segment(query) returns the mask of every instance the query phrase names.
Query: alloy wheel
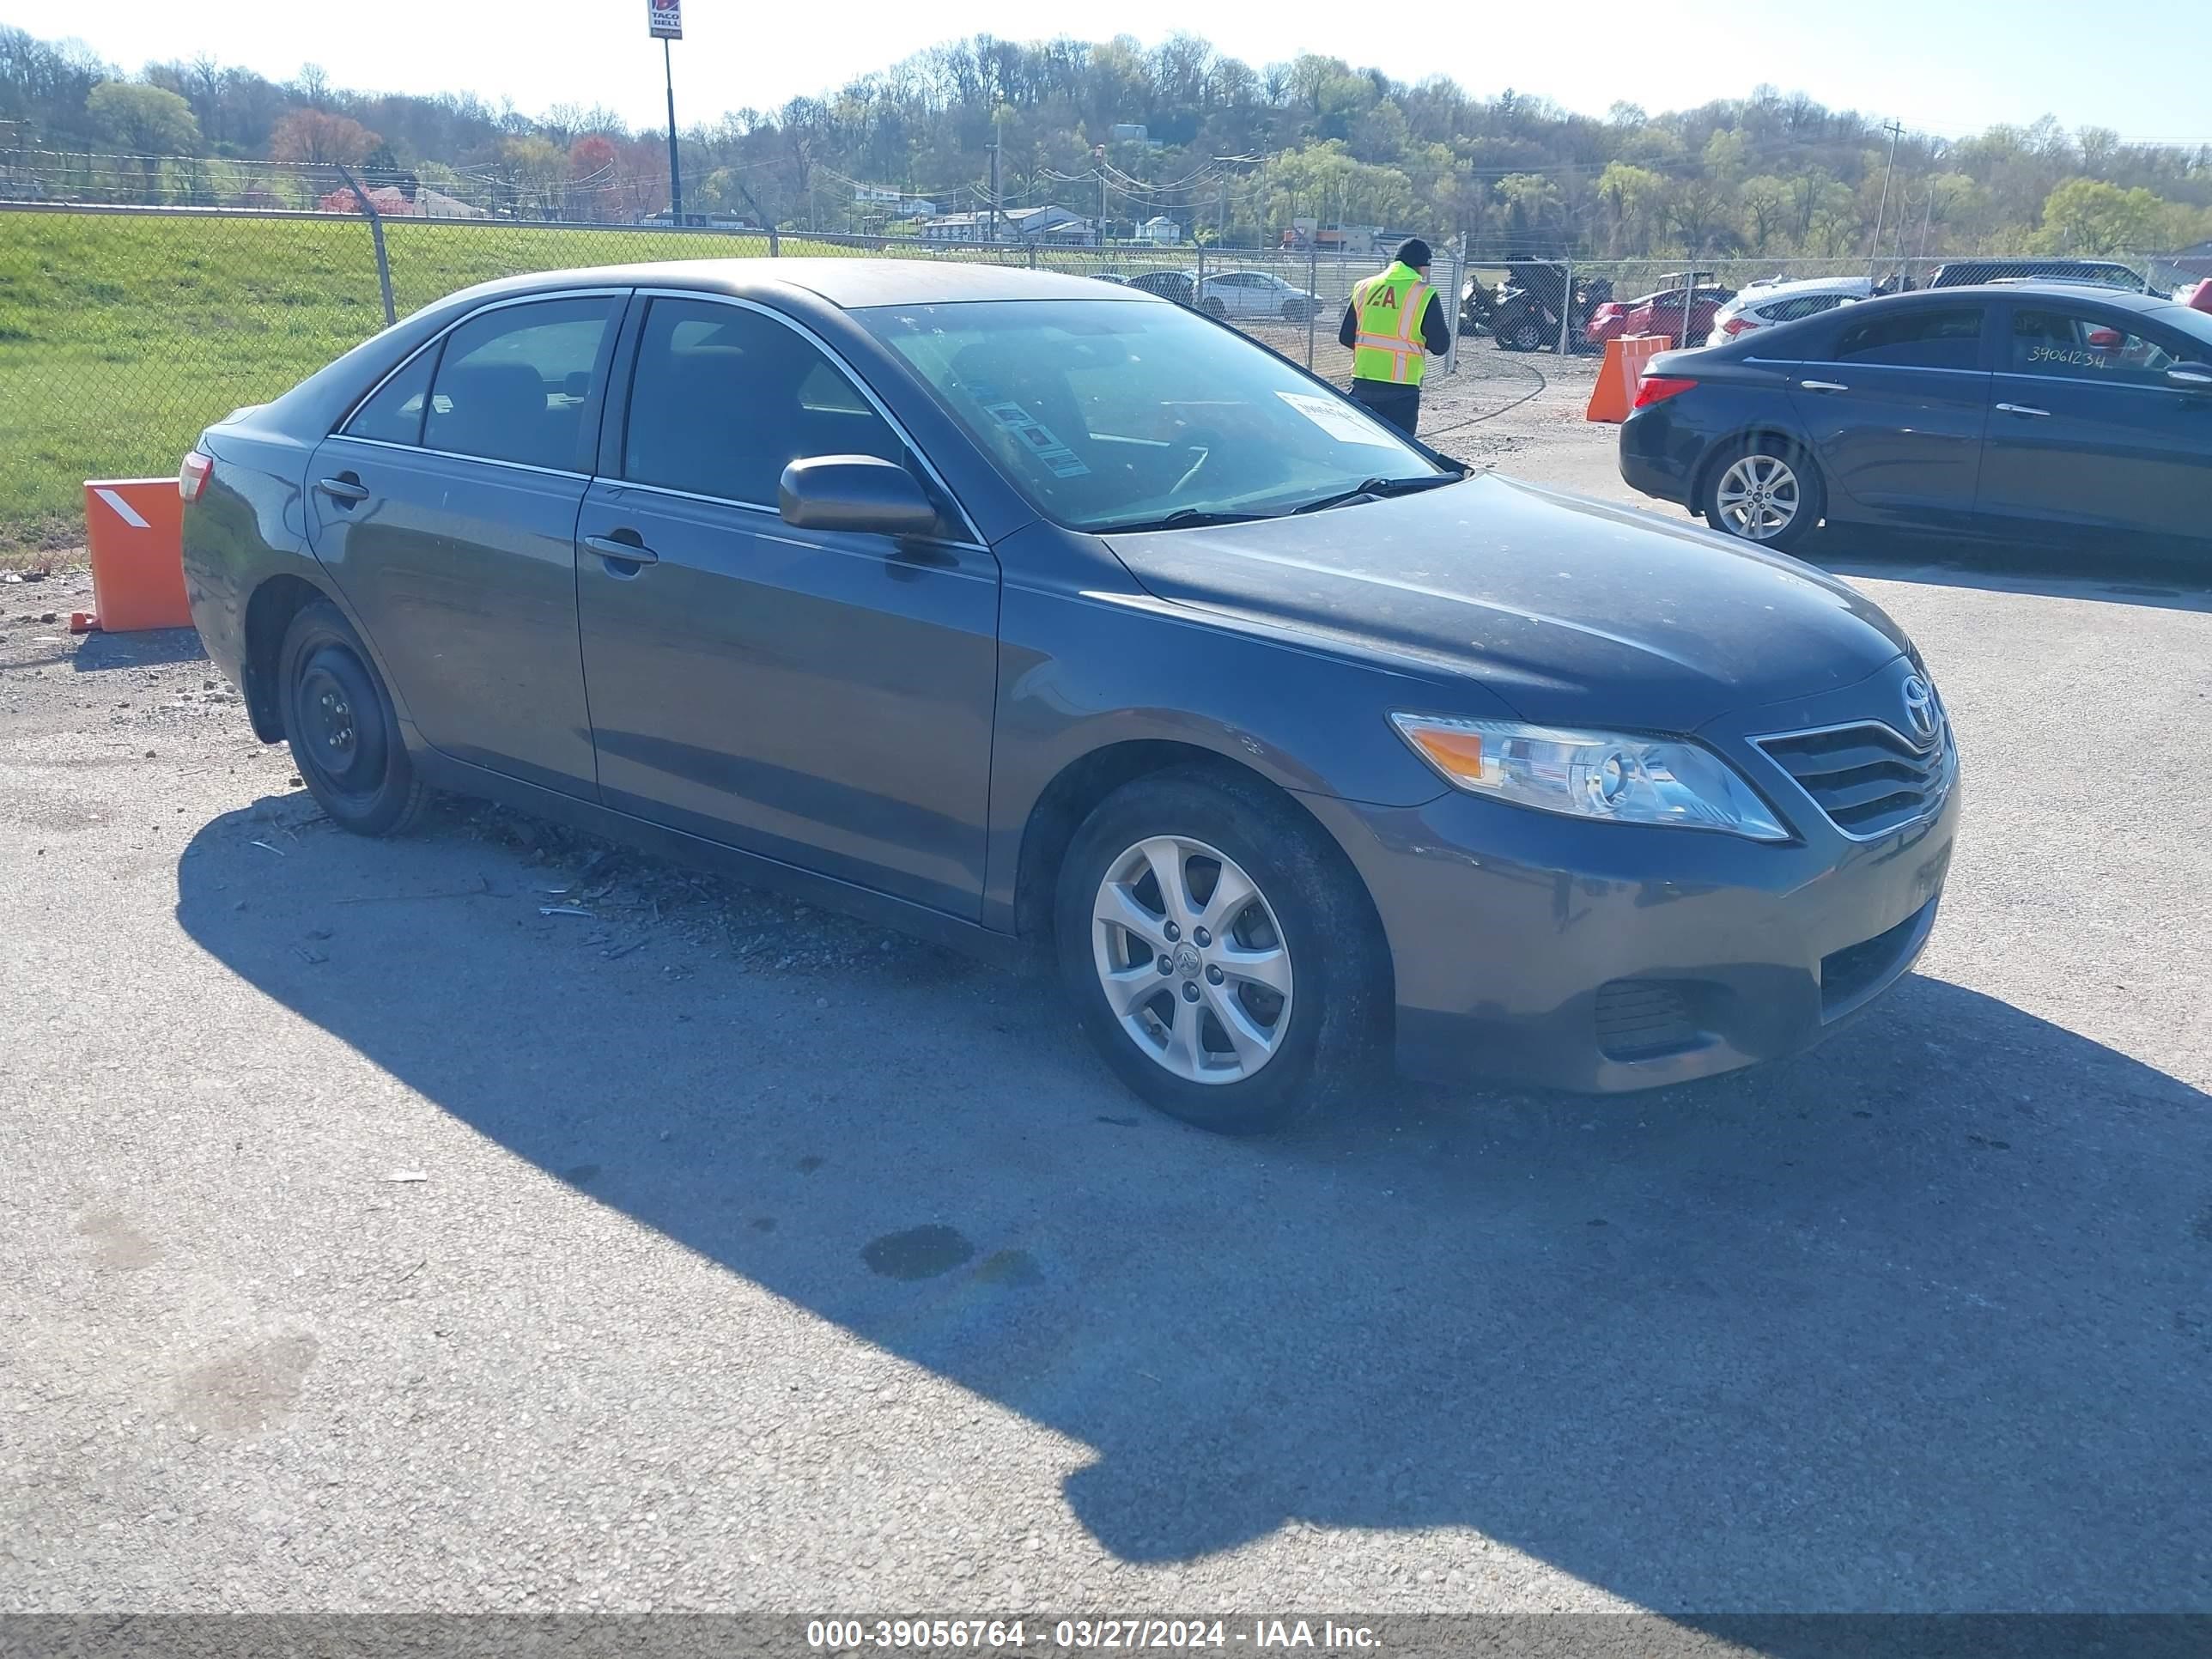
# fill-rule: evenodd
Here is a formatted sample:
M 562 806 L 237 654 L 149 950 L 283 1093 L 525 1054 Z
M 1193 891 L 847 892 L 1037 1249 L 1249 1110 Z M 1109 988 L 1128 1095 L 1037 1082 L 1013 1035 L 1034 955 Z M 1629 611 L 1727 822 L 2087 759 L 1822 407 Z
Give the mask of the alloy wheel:
M 1717 483 L 1715 499 L 1717 515 L 1729 532 L 1753 541 L 1767 541 L 1783 533 L 1795 522 L 1802 506 L 1802 485 L 1794 470 L 1781 458 L 1761 453 L 1745 455 L 1731 465 Z
M 1288 1030 L 1293 994 L 1292 964 L 1273 912 L 1249 874 L 1219 850 L 1184 836 L 1150 837 L 1128 848 L 1109 866 L 1093 905 L 1093 956 L 1100 985 L 1116 1020 L 1139 1049 L 1175 1076 L 1204 1084 L 1231 1084 L 1253 1076 L 1276 1055 Z

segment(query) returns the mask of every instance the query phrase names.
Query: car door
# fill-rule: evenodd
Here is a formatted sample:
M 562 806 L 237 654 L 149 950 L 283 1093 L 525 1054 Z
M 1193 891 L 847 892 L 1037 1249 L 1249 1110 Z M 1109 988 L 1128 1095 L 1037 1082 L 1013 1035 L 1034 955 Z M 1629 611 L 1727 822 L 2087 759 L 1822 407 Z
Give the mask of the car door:
M 1983 513 L 2011 522 L 2023 533 L 2120 532 L 2202 542 L 2212 535 L 2212 387 L 2177 383 L 2167 374 L 2176 364 L 2212 357 L 2212 352 L 2125 311 L 2083 301 L 2022 296 L 2009 302 L 1978 496 Z
M 605 289 L 499 302 L 472 313 L 391 374 L 317 450 L 311 467 L 311 533 L 315 550 L 362 626 L 399 703 L 426 743 L 457 758 L 529 781 L 586 797 L 595 793 L 594 760 L 576 630 L 575 525 L 592 459 L 608 363 L 627 290 Z
M 1870 307 L 1875 314 L 1851 316 L 1800 346 L 1804 355 L 1792 379 L 1790 398 L 1823 470 L 1832 516 L 1917 527 L 1962 527 L 1972 520 L 1989 412 L 1990 378 L 1983 356 L 1988 307 L 1984 301 Z
M 905 544 L 881 535 L 794 529 L 777 514 L 778 484 L 786 464 L 811 455 L 866 454 L 923 466 L 878 404 L 818 341 L 779 314 L 745 301 L 661 293 L 634 319 L 626 415 L 603 451 L 607 473 L 591 485 L 579 524 L 580 635 L 603 799 L 617 810 L 973 920 L 980 915 L 996 667 L 998 565 L 949 503 L 945 538 Z

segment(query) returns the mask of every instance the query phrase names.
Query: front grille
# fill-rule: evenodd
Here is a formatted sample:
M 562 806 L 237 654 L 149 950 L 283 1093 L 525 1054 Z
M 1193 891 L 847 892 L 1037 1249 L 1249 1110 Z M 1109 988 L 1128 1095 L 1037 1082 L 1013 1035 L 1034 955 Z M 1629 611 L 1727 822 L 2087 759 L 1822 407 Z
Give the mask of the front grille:
M 1884 933 L 1826 956 L 1820 965 L 1823 1018 L 1832 1018 L 1858 1001 L 1863 994 L 1893 972 L 1899 962 L 1917 945 L 1932 921 L 1933 902 Z
M 1702 1037 L 1692 1012 L 1692 988 L 1676 981 L 1617 980 L 1601 985 L 1595 998 L 1595 1025 L 1600 1048 L 1608 1059 L 1633 1061 L 1692 1047 Z
M 1955 756 L 1949 724 L 1944 720 L 1933 744 L 1920 749 L 1885 723 L 1868 722 L 1839 728 L 1759 738 L 1759 746 L 1790 775 L 1837 827 L 1855 838 L 1870 838 L 1915 822 L 1938 809 L 1949 788 Z

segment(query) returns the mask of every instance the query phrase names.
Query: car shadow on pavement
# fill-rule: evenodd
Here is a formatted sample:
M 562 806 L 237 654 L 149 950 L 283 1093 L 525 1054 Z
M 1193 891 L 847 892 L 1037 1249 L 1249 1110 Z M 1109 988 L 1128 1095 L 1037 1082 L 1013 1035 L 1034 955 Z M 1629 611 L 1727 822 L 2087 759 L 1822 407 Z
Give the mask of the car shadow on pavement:
M 1838 575 L 2148 606 L 2179 611 L 2212 613 L 2212 565 L 2124 550 L 2079 551 L 1993 546 L 1955 538 L 1849 526 L 1823 528 L 1796 550 L 1796 556 Z
M 1090 1448 L 1092 1458 L 1054 1494 L 1105 1548 L 1129 1561 L 1191 1560 L 1302 1522 L 1330 1528 L 1464 1528 L 1655 1610 L 2198 1608 L 2212 1606 L 2212 1188 L 2206 1094 L 2125 1054 L 1968 988 L 1918 975 L 1815 1054 L 1706 1085 L 1601 1101 L 1393 1086 L 1360 1110 L 1275 1143 L 1217 1140 L 1145 1113 L 1082 1049 L 1049 988 L 860 929 L 811 969 L 749 971 L 740 952 L 662 927 L 617 957 L 574 918 L 540 916 L 550 874 L 442 815 L 419 840 L 384 844 L 310 833 L 279 863 L 249 844 L 266 832 L 268 804 L 205 825 L 179 863 L 178 918 L 194 942 L 240 976 L 513 1155 L 859 1337 Z M 1459 1572 L 1512 1574 L 1510 1555 L 1467 1536 L 1440 1540 Z M 718 1364 L 742 1349 L 743 1332 L 700 1330 Z

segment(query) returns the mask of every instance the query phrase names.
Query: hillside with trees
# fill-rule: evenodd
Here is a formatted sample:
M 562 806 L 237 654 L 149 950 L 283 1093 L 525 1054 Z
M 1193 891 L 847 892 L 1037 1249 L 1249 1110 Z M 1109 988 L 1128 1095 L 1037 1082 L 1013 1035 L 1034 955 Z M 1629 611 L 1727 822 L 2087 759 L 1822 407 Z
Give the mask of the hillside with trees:
M 1208 240 L 1269 240 L 1296 219 L 1453 234 L 1486 254 L 1864 256 L 1879 213 L 1887 252 L 2031 250 L 2096 254 L 2172 249 L 2212 237 L 2212 149 L 2131 143 L 2103 129 L 2066 130 L 2047 117 L 1960 139 L 1905 131 L 1895 144 L 1877 118 L 1761 86 L 1744 98 L 1662 113 L 1622 104 L 1595 116 L 1507 90 L 1480 95 L 1440 77 L 1410 85 L 1318 54 L 1254 68 L 1186 33 L 1164 42 L 957 40 L 772 111 L 739 110 L 681 134 L 687 208 L 820 231 L 894 232 L 916 198 L 944 212 L 988 209 L 993 146 L 997 146 L 999 207 L 1054 204 L 1127 229 L 1160 213 Z M 533 116 L 467 94 L 417 95 L 348 91 L 312 66 L 284 85 L 205 58 L 127 72 L 76 46 L 0 28 L 0 192 L 110 199 L 309 205 L 313 170 L 340 161 L 410 192 L 425 185 L 492 212 L 623 223 L 668 205 L 665 133 L 635 130 L 605 110 L 560 107 Z

